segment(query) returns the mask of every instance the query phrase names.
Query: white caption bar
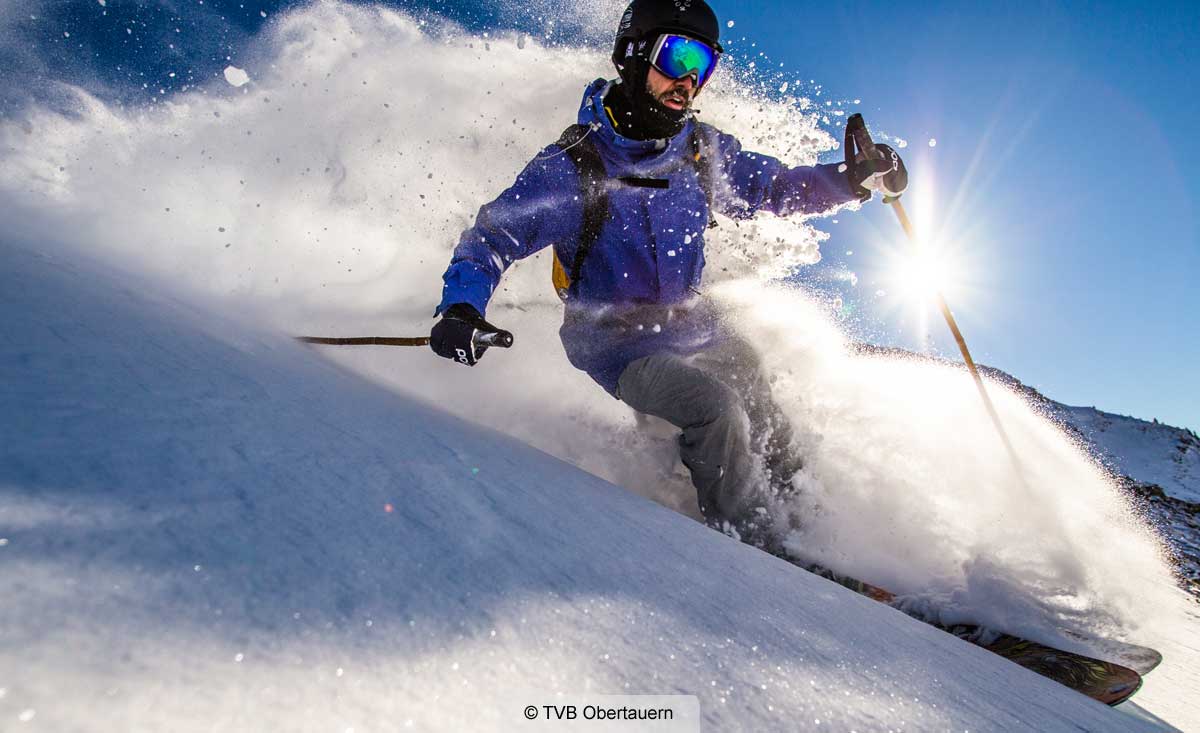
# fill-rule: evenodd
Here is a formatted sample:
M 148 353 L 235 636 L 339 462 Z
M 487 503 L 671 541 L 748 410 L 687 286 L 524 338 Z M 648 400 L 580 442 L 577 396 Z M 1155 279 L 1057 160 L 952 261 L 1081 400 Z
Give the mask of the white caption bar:
M 565 731 L 572 733 L 700 733 L 700 714 L 698 698 L 694 696 L 672 695 L 605 695 L 579 694 L 561 696 L 535 695 L 524 698 L 517 696 L 511 698 L 513 730 L 523 733 L 538 731 Z

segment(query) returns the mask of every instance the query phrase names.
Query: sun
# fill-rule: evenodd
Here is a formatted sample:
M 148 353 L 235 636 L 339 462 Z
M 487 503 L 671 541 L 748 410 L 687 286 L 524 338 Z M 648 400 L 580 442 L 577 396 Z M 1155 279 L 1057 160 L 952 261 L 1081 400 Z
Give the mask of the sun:
M 926 180 L 919 195 L 906 195 L 904 201 L 913 211 L 912 218 L 896 216 L 911 227 L 907 232 L 894 222 L 878 230 L 872 246 L 877 254 L 872 281 L 879 286 L 878 294 L 887 318 L 909 334 L 923 350 L 933 348 L 940 331 L 937 327 L 938 313 L 954 307 L 970 310 L 980 305 L 977 279 L 989 269 L 979 267 L 978 254 L 989 232 L 976 218 L 964 219 L 952 216 L 940 217 L 932 180 Z
M 897 288 L 905 300 L 917 304 L 935 303 L 939 294 L 943 293 L 961 280 L 955 271 L 955 267 L 945 251 L 937 252 L 926 244 L 913 248 L 900 249 L 896 252 L 893 277 Z

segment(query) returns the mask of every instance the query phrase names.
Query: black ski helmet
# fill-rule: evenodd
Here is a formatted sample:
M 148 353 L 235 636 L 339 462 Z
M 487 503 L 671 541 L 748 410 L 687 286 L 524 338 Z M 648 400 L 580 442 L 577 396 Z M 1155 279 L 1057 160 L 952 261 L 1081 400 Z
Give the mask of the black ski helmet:
M 719 52 L 723 51 L 719 43 L 720 30 L 717 17 L 705 0 L 633 0 L 623 14 L 617 30 L 612 59 L 623 80 L 635 88 L 645 83 L 643 75 L 649 69 L 645 58 L 655 37 L 662 32 L 680 33 L 709 44 Z

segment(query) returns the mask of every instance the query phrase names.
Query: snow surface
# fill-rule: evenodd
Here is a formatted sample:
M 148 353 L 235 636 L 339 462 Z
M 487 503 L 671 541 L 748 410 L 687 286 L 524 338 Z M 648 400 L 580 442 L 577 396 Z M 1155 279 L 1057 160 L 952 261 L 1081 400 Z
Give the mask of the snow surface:
M 1018 728 L 1041 702 L 997 718 L 995 691 L 974 670 L 1007 686 L 1013 671 L 856 599 L 680 518 L 697 512 L 668 431 L 640 420 L 569 366 L 556 339 L 560 315 L 544 254 L 511 268 L 487 315 L 517 334 L 517 347 L 464 370 L 420 350 L 305 350 L 265 333 L 420 335 L 427 332 L 450 247 L 476 211 L 572 119 L 583 83 L 611 70 L 603 50 L 543 46 L 516 33 L 483 38 L 381 8 L 327 1 L 279 15 L 240 62 L 256 83 L 238 91 L 222 80 L 148 108 L 112 108 L 79 89 L 71 115 L 35 107 L 0 124 L 0 218 L 7 224 L 4 313 L 27 314 L 3 323 L 4 441 L 0 558 L 6 599 L 0 670 L 29 669 L 21 684 L 1 679 L 0 715 L 33 710 L 45 726 L 57 698 L 67 717 L 109 701 L 121 720 L 162 728 L 206 719 L 221 727 L 251 727 L 255 715 L 333 724 L 383 715 L 452 729 L 468 712 L 436 708 L 466 681 L 472 694 L 530 684 L 541 689 L 690 690 L 700 680 L 706 717 L 726 728 L 754 705 L 877 729 L 893 719 L 880 701 L 915 681 L 922 705 L 891 703 L 910 728 Z M 711 232 L 707 288 L 755 342 L 768 344 L 779 399 L 799 427 L 809 463 L 793 513 L 805 521 L 792 546 L 831 566 L 895 589 L 944 614 L 1054 641 L 1060 627 L 1122 635 L 1168 654 L 1138 702 L 1183 729 L 1200 719 L 1189 691 L 1197 654 L 1195 613 L 1175 590 L 1158 542 L 1089 455 L 1020 397 L 995 385 L 996 403 L 1028 463 L 1024 482 L 1016 477 L 961 369 L 851 353 L 835 322 L 803 295 L 766 288 L 761 280 L 816 257 L 823 235 L 803 222 L 764 218 Z M 805 164 L 836 143 L 796 107 L 757 99 L 735 73 L 706 88 L 705 117 L 754 148 Z M 860 662 L 879 655 L 898 664 L 864 671 Z M 614 487 L 619 485 L 678 512 L 669 514 Z M 1052 689 L 1056 711 L 1080 702 Z M 740 725 L 760 730 L 778 719 L 749 717 Z M 471 82 L 481 65 L 489 68 L 490 89 Z M 526 444 L 599 477 L 585 478 Z
M 476 427 L 334 368 L 310 350 L 156 291 L 151 284 L 69 257 L 5 242 L 0 250 L 0 304 L 9 315 L 0 326 L 2 460 L 0 464 L 1 604 L 0 721 L 34 730 L 394 730 L 519 730 L 519 711 L 531 691 L 698 694 L 707 730 L 1079 730 L 1153 730 L 1155 726 L 1121 715 L 965 643 L 730 539 L 493 431 Z

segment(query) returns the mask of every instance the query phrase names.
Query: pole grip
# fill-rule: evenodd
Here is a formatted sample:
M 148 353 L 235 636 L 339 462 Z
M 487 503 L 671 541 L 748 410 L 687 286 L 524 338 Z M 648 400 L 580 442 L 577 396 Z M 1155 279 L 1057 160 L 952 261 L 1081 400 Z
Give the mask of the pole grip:
M 861 113 L 855 113 L 848 118 L 846 131 L 848 160 L 855 157 L 851 144 L 851 140 L 869 161 L 880 157 L 880 156 L 871 137 Z
M 514 338 L 511 333 L 503 330 L 498 330 L 494 332 L 481 332 L 477 331 L 473 338 L 473 340 L 476 346 L 483 346 L 505 348 L 510 348 L 514 342 Z

